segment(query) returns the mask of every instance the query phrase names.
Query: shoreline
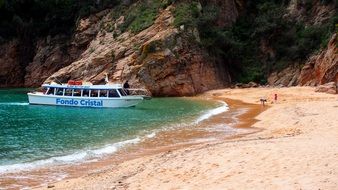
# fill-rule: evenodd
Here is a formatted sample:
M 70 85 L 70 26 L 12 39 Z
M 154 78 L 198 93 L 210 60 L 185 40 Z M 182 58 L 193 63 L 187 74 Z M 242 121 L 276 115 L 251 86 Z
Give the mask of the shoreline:
M 162 154 L 166 154 L 175 151 L 179 151 L 183 149 L 189 149 L 193 147 L 208 144 L 216 144 L 226 140 L 233 140 L 260 131 L 250 127 L 256 120 L 252 118 L 248 119 L 243 119 L 247 115 L 258 115 L 260 112 L 260 106 L 254 105 L 256 104 L 245 103 L 239 100 L 226 99 L 226 102 L 231 110 L 211 117 L 207 119 L 207 122 L 202 121 L 203 125 L 198 127 L 202 129 L 211 125 L 210 122 L 214 124 L 219 123 L 224 115 L 229 119 L 241 123 L 228 126 L 234 130 L 244 129 L 246 131 L 237 132 L 233 134 L 224 133 L 213 137 L 214 132 L 209 133 L 205 131 L 200 132 L 190 127 L 181 127 L 177 129 L 171 129 L 167 131 L 162 131 L 157 134 L 155 138 L 151 138 L 144 142 L 142 142 L 117 152 L 111 155 L 109 155 L 97 162 L 86 164 L 81 164 L 77 166 L 66 166 L 67 170 L 71 172 L 71 176 L 61 180 L 61 182 L 66 182 L 86 176 L 99 175 L 115 168 L 122 164 L 134 161 L 146 157 L 146 158 Z M 54 186 L 53 184 L 60 182 L 53 182 L 45 186 L 36 186 L 37 189 Z M 224 98 L 216 98 L 211 101 L 219 100 L 224 101 Z M 167 139 L 165 143 L 159 144 L 165 138 Z M 85 169 L 79 172 L 79 168 Z M 207 139 L 211 136 L 214 139 Z M 200 99 L 202 97 L 192 97 Z M 244 107 L 245 106 L 250 106 L 250 108 Z M 201 138 L 201 142 L 197 140 Z M 240 113 L 235 112 L 240 110 Z M 189 141 L 190 138 L 193 141 Z
M 236 113 L 236 110 L 241 112 L 247 104 L 237 100 L 229 100 L 225 100 L 231 109 L 216 115 L 212 115 L 194 124 L 194 126 L 185 126 L 158 132 L 157 131 L 155 136 L 148 139 L 124 148 L 112 154 L 104 156 L 97 161 L 91 162 L 83 162 L 58 166 L 44 167 L 37 169 L 29 170 L 16 173 L 23 177 L 23 178 L 17 181 L 15 173 L 7 175 L 9 178 L 4 177 L 2 180 L 2 187 L 11 187 L 11 184 L 20 185 L 24 184 L 27 187 L 33 188 L 42 187 L 46 184 L 53 183 L 59 181 L 67 180 L 87 175 L 91 173 L 96 173 L 111 167 L 117 164 L 146 156 L 149 156 L 169 151 L 172 151 L 193 146 L 200 144 L 228 139 L 239 138 L 239 137 L 257 131 L 245 131 L 240 132 L 228 126 L 222 126 L 219 131 L 212 132 L 213 128 L 212 125 L 220 124 L 224 118 L 218 118 L 221 116 L 225 116 L 228 122 L 238 121 L 237 116 L 241 117 L 242 113 Z M 195 99 L 203 101 L 224 102 L 223 98 L 213 99 L 202 97 L 189 97 L 189 99 Z M 250 109 L 245 112 L 248 113 L 255 112 L 259 109 L 253 110 Z M 212 114 L 213 110 L 208 110 L 204 114 Z M 42 176 L 46 176 L 48 175 L 55 176 L 50 179 Z M 42 179 L 39 179 L 34 180 L 31 176 L 35 176 Z M 228 132 L 222 130 L 230 130 L 228 129 L 235 130 Z M 223 108 L 222 106 L 213 109 Z M 46 182 L 41 184 L 42 180 Z M 243 123 L 243 126 L 248 124 Z M 259 113 L 252 113 L 257 115 Z M 257 107 L 254 104 L 253 107 Z M 211 131 L 208 130 L 209 127 Z
M 319 93 L 315 93 L 313 88 L 307 87 L 285 88 L 228 89 L 211 91 L 203 94 L 210 97 L 238 99 L 248 103 L 259 103 L 259 97 L 266 96 L 271 107 L 254 118 L 260 121 L 253 124 L 254 128 L 260 129 L 260 131 L 238 138 L 211 143 L 203 143 L 189 147 L 141 157 L 123 162 L 114 166 L 109 169 L 77 178 L 61 181 L 49 185 L 54 189 L 203 189 L 207 188 L 212 189 L 334 189 L 338 186 L 337 180 L 338 176 L 338 139 L 337 141 L 338 131 L 336 127 L 338 123 L 338 99 L 337 95 L 331 95 Z M 276 104 L 271 104 L 274 92 L 280 96 Z M 39 189 L 48 189 L 46 186 Z
M 259 98 L 264 96 L 268 99 L 269 109 L 264 110 L 258 115 L 251 115 L 241 116 L 247 119 L 247 125 L 258 131 L 230 139 L 225 138 L 212 142 L 201 142 L 197 144 L 176 149 L 171 148 L 118 163 L 105 168 L 99 167 L 97 171 L 71 179 L 65 179 L 37 189 L 154 189 L 203 189 L 207 187 L 213 189 L 248 189 L 252 188 L 265 189 L 316 189 L 333 189 L 338 186 L 337 180 L 338 176 L 338 144 L 337 140 L 338 131 L 335 127 L 338 123 L 336 116 L 338 112 L 338 96 L 313 92 L 315 88 L 305 87 L 288 88 L 227 89 L 210 91 L 202 95 L 206 97 L 239 100 L 251 104 L 259 104 Z M 274 93 L 278 93 L 279 97 L 277 103 L 271 104 Z

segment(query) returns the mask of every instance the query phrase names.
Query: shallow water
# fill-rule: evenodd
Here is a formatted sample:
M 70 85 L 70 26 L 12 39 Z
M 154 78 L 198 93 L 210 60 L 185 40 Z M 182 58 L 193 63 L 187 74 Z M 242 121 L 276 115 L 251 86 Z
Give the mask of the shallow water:
M 26 94 L 29 89 L 2 89 L 0 92 L 0 173 L 6 173 L 24 169 L 32 169 L 36 167 L 54 164 L 78 162 L 84 160 L 91 160 L 107 154 L 112 154 L 120 148 L 129 144 L 135 144 L 147 138 L 152 138 L 156 135 L 155 131 L 180 126 L 196 124 L 216 114 L 226 111 L 227 109 L 224 103 L 194 99 L 182 98 L 155 98 L 149 101 L 145 101 L 133 108 L 106 109 L 47 106 L 29 105 Z

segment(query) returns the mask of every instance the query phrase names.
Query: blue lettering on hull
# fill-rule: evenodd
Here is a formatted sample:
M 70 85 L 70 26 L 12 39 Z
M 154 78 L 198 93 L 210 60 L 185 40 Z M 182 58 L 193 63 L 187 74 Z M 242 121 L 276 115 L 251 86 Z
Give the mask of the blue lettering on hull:
M 56 100 L 56 104 L 59 105 L 75 106 L 90 107 L 103 107 L 103 101 L 101 100 L 81 100 L 67 99 L 63 99 L 57 98 Z

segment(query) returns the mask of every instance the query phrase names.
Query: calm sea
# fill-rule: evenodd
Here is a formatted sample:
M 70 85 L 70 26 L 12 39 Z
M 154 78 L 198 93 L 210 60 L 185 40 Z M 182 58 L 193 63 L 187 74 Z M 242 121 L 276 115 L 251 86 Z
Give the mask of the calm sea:
M 147 138 L 153 138 L 159 130 L 180 126 L 184 126 L 184 124 L 192 125 L 213 115 L 227 110 L 226 105 L 219 102 L 207 101 L 184 98 L 155 98 L 149 101 L 145 101 L 135 107 L 131 108 L 110 109 L 65 107 L 30 105 L 28 104 L 26 92 L 30 89 L 2 89 L 0 92 L 0 174 L 21 170 L 27 170 L 55 164 L 78 162 L 85 160 L 95 159 L 103 155 L 112 154 L 122 147 L 132 144 L 138 143 Z

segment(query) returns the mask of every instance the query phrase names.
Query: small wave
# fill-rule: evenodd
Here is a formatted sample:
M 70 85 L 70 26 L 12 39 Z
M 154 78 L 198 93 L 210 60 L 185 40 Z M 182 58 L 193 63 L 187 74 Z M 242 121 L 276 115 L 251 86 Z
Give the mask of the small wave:
M 3 102 L 1 103 L 0 104 L 1 105 L 9 105 L 20 106 L 24 106 L 29 105 L 29 103 L 21 102 Z
M 224 112 L 228 111 L 229 109 L 228 105 L 224 102 L 222 101 L 218 101 L 223 104 L 222 105 L 222 106 L 216 108 L 208 111 L 202 115 L 198 118 L 197 119 L 195 122 L 195 124 L 201 123 L 200 122 L 210 118 L 211 117 L 215 115 L 217 115 Z
M 104 146 L 103 148 L 94 149 L 90 150 L 86 150 L 72 154 L 63 156 L 49 158 L 44 160 L 40 160 L 27 163 L 23 163 L 8 165 L 4 165 L 0 166 L 0 173 L 11 173 L 21 171 L 25 171 L 35 169 L 41 167 L 52 165 L 58 165 L 65 164 L 76 163 L 84 161 L 89 161 L 89 162 L 95 158 L 97 158 L 101 157 L 105 155 L 111 154 L 115 152 L 120 148 L 126 145 L 131 144 L 135 144 L 141 141 L 141 139 L 139 138 L 134 138 L 136 139 L 132 139 Z
M 145 136 L 148 138 L 154 138 L 156 135 L 155 131 L 154 133 L 153 131 L 152 133 Z

